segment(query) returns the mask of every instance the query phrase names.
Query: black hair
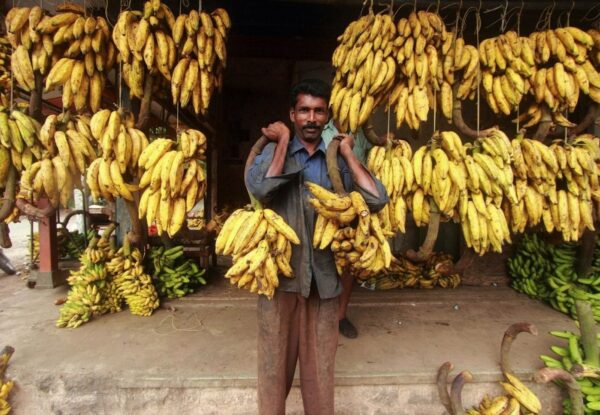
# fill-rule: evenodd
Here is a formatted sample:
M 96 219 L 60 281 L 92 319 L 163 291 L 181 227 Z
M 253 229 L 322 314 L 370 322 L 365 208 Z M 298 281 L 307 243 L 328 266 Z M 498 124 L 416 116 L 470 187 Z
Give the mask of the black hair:
M 294 109 L 297 102 L 298 95 L 302 93 L 316 97 L 323 98 L 328 104 L 330 99 L 331 91 L 329 84 L 322 80 L 318 79 L 304 79 L 293 86 L 291 90 L 290 97 L 290 107 Z

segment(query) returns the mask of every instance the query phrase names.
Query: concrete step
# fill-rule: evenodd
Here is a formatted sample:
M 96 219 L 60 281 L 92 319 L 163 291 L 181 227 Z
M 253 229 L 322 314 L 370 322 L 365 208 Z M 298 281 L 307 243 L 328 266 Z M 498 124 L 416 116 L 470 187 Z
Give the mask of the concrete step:
M 223 283 L 221 278 L 195 295 L 167 303 L 151 317 L 135 317 L 127 311 L 101 317 L 74 330 L 54 328 L 58 310 L 53 301 L 66 295 L 66 287 L 49 290 L 27 289 L 17 277 L 0 278 L 0 344 L 10 344 L 16 349 L 7 373 L 18 385 L 11 397 L 16 414 L 256 414 L 256 298 Z M 340 414 L 445 414 L 434 385 L 437 368 L 447 360 L 455 365 L 454 375 L 463 370 L 471 370 L 475 382 L 466 386 L 463 394 L 465 407 L 478 403 L 485 393 L 500 394 L 499 346 L 505 329 L 514 322 L 527 321 L 537 325 L 540 336 L 521 335 L 513 345 L 513 368 L 524 381 L 543 365 L 537 357 L 559 342 L 546 333 L 550 330 L 575 329 L 569 318 L 508 288 L 461 288 L 454 290 L 400 290 L 376 292 L 355 288 L 348 314 L 359 330 L 359 338 L 351 340 L 340 337 L 336 363 L 336 412 Z M 556 386 L 531 385 L 542 400 L 546 414 L 560 414 L 561 392 Z M 296 384 L 288 400 L 288 414 L 303 414 L 299 389 Z

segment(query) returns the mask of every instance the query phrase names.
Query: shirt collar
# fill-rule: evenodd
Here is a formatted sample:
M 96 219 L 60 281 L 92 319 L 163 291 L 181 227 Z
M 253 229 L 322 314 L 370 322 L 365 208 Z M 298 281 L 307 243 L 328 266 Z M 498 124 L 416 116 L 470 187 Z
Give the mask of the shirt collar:
M 289 151 L 291 155 L 293 155 L 299 151 L 302 150 L 306 150 L 303 145 L 300 141 L 298 137 L 295 135 L 291 143 L 290 142 L 290 147 Z M 316 152 L 322 152 L 325 156 L 326 152 L 326 147 L 322 138 L 318 146 Z

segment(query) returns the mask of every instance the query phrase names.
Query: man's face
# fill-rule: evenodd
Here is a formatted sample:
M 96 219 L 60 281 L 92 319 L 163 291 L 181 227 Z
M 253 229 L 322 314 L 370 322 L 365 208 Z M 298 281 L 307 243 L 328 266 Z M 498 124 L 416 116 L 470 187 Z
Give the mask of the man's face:
M 290 118 L 294 126 L 295 132 L 299 139 L 308 142 L 314 142 L 319 140 L 324 127 L 328 120 L 328 113 L 327 102 L 322 98 L 302 93 L 297 96 L 297 101 L 295 107 L 290 110 Z

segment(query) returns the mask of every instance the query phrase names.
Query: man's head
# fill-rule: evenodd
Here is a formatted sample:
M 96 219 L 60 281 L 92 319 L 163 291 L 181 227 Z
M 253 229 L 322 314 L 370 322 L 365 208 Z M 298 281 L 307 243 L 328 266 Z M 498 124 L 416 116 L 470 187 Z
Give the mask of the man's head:
M 331 91 L 329 85 L 323 81 L 318 79 L 306 79 L 296 84 L 291 90 L 290 103 L 290 119 L 294 126 L 295 133 L 302 141 L 311 142 L 317 141 L 320 137 L 323 129 L 328 120 L 328 105 Z

